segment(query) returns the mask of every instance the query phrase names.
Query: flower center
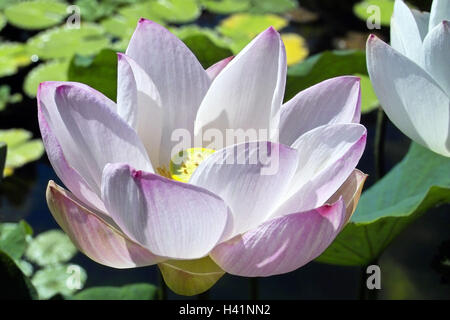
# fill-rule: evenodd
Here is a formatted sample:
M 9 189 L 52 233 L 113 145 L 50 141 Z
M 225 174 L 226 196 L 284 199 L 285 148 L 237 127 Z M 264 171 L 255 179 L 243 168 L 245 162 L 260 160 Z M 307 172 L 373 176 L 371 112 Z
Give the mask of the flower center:
M 170 160 L 169 171 L 165 168 L 158 168 L 157 171 L 160 175 L 179 181 L 187 183 L 194 172 L 200 164 L 200 163 L 206 159 L 215 152 L 215 150 L 206 148 L 191 148 L 184 150 L 180 151 L 179 153 L 172 157 L 171 162 Z

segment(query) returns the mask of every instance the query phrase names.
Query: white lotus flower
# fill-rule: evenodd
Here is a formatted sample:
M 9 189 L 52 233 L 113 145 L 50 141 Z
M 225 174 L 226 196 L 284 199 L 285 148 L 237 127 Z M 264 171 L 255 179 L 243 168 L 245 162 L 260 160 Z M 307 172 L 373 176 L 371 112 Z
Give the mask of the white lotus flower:
M 396 0 L 391 26 L 391 47 L 373 35 L 369 39 L 367 45 L 367 57 L 368 69 L 375 91 L 384 110 L 391 121 L 406 135 L 416 142 L 443 156 L 450 157 L 450 21 L 450 0 L 434 0 L 432 6 L 431 13 L 423 12 L 408 8 L 402 0 Z

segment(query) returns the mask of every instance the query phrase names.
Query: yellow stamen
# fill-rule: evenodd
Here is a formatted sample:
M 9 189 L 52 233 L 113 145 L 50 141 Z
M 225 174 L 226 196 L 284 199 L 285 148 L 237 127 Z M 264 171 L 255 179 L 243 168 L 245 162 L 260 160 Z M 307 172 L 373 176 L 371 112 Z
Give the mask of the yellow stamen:
M 188 182 L 190 178 L 199 165 L 203 161 L 216 151 L 212 149 L 202 148 L 191 148 L 181 151 L 171 159 L 169 169 L 169 173 L 172 179 L 183 182 Z
M 172 177 L 169 171 L 166 167 L 158 167 L 156 170 L 158 174 L 167 178 L 171 179 Z

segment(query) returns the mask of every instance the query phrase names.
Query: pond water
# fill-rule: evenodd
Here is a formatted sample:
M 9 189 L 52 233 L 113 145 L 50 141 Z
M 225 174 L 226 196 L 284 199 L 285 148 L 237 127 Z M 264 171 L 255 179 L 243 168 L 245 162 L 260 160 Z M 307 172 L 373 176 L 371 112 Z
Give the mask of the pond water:
M 386 251 L 379 262 L 382 273 L 382 287 L 380 298 L 446 299 L 450 298 L 449 284 L 442 281 L 443 276 L 434 269 L 433 262 L 439 254 L 439 246 L 445 241 L 449 241 L 450 206 L 446 205 L 430 211 L 413 223 L 406 231 L 402 233 Z M 334 266 L 313 262 L 294 272 L 284 275 L 261 279 L 259 283 L 259 297 L 265 299 L 353 299 L 358 297 L 359 284 L 361 272 L 360 268 Z M 17 221 L 24 219 L 31 224 L 36 234 L 50 229 L 59 228 L 48 210 L 45 198 L 45 191 L 49 179 L 59 182 L 45 155 L 42 159 L 17 170 L 13 176 L 6 178 L 0 188 L 0 221 Z M 86 287 L 105 285 L 117 286 L 137 282 L 157 283 L 157 267 L 149 267 L 126 270 L 118 270 L 99 265 L 79 252 L 72 262 L 79 264 L 86 269 L 88 276 Z M 336 37 L 343 36 L 351 29 L 361 30 L 361 23 L 352 16 L 343 16 L 329 15 L 325 24 L 320 22 L 311 25 L 291 26 L 292 30 L 298 32 L 307 38 L 312 53 L 332 48 Z M 32 99 L 24 98 L 23 102 L 7 108 L 0 117 L 0 128 L 24 128 L 39 136 L 36 113 L 36 102 Z M 386 172 L 400 161 L 406 153 L 410 142 L 387 120 L 385 152 L 385 160 Z M 244 299 L 249 297 L 250 287 L 248 279 L 226 275 L 210 291 L 210 298 Z M 374 183 L 374 167 L 373 148 L 376 111 L 362 117 L 362 122 L 368 129 L 368 142 L 366 151 L 358 168 L 370 175 L 365 188 Z M 29 66 L 13 76 L 0 79 L 1 84 L 6 83 L 12 87 L 13 92 L 20 91 L 24 76 L 33 66 Z M 23 41 L 32 34 L 8 27 L 2 31 L 1 35 L 10 39 Z M 217 23 L 217 19 L 206 15 L 200 24 L 213 25 Z M 169 292 L 169 299 L 181 299 L 181 297 Z

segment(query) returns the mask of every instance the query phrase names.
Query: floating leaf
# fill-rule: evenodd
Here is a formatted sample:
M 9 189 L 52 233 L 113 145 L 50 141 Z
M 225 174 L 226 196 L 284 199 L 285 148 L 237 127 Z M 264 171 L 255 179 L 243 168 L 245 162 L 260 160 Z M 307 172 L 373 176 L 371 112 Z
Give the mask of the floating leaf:
M 1 85 L 0 88 L 0 111 L 4 110 L 8 104 L 12 104 L 17 103 L 22 101 L 22 94 L 18 93 L 11 94 L 11 88 L 7 85 Z
M 366 21 L 372 19 L 379 11 L 380 24 L 383 26 L 389 26 L 390 22 L 394 9 L 394 0 L 364 0 L 355 4 L 353 9 L 356 16 L 362 20 Z
M 37 290 L 40 299 L 48 299 L 58 294 L 69 297 L 82 288 L 87 278 L 85 270 L 81 267 L 77 265 L 69 264 L 71 265 L 58 265 L 48 266 L 43 269 L 38 270 L 34 275 L 32 279 L 32 283 Z
M 287 58 L 287 64 L 288 66 L 296 64 L 304 60 L 308 56 L 309 50 L 306 42 L 304 38 L 303 38 L 297 34 L 293 33 L 286 33 L 282 35 L 282 39 L 285 46 Z
M 27 259 L 41 266 L 45 266 L 60 263 L 68 262 L 77 252 L 77 250 L 67 235 L 63 232 L 59 230 L 50 230 L 40 234 L 31 241 L 25 253 Z
M 5 16 L 1 13 L 0 14 L 0 32 L 3 29 L 6 24 L 7 21 Z
M 1 285 L 0 290 L 0 300 L 28 300 L 37 299 L 37 294 L 35 289 L 31 283 L 28 279 L 17 266 L 13 259 L 7 255 L 4 251 L 0 250 L 0 281 Z
M 0 77 L 8 76 L 16 73 L 19 67 L 25 66 L 31 63 L 30 55 L 27 51 L 25 46 L 20 43 L 2 43 L 0 46 Z
M 219 14 L 228 14 L 246 11 L 250 8 L 251 4 L 251 0 L 200 0 L 201 4 L 209 11 Z
M 99 54 L 94 57 L 79 57 L 77 56 L 73 58 L 69 66 L 68 77 L 70 81 L 82 82 L 96 89 L 115 101 L 116 100 L 117 84 L 117 55 L 114 51 L 107 49 L 103 49 Z
M 222 47 L 217 45 L 205 34 L 198 34 L 182 38 L 183 41 L 196 56 L 204 68 L 207 68 L 217 62 L 232 55 L 232 51 L 226 47 Z
M 379 102 L 374 90 L 371 82 L 369 76 L 360 74 L 355 74 L 355 76 L 357 76 L 361 78 L 361 112 L 363 113 L 367 113 L 378 108 L 379 104 Z
M 256 13 L 283 13 L 297 8 L 298 4 L 296 0 L 252 0 L 252 5 L 249 11 Z
M 211 288 L 225 273 L 211 258 L 207 257 L 201 259 L 191 260 L 172 260 L 157 264 L 161 272 L 165 282 L 170 289 L 176 293 L 181 295 L 190 296 L 202 293 Z
M 118 12 L 119 14 L 105 19 L 101 21 L 101 24 L 105 30 L 107 32 L 117 37 L 122 38 L 128 41 L 131 37 L 135 29 L 140 18 L 145 18 L 156 22 L 160 24 L 163 24 L 159 16 L 155 14 L 152 10 L 151 6 L 151 2 L 143 2 L 121 8 Z
M 450 159 L 436 154 L 413 142 L 405 158 L 381 180 L 365 192 L 360 199 L 358 207 L 350 222 L 338 236 L 332 244 L 317 260 L 321 262 L 343 265 L 366 265 L 373 262 L 406 226 L 428 210 L 440 204 L 450 202 Z
M 320 82 L 334 77 L 355 74 L 362 77 L 361 81 L 362 91 L 362 112 L 369 112 L 378 106 L 371 83 L 368 78 L 365 52 L 356 50 L 349 50 L 345 51 L 326 51 L 313 56 L 298 64 L 289 68 L 286 87 L 285 100 L 289 100 L 299 92 Z
M 75 5 L 79 7 L 82 15 L 82 19 L 86 21 L 94 21 L 102 17 L 107 16 L 113 14 L 115 10 L 120 3 L 116 1 L 110 1 L 88 0 L 76 0 Z
M 27 75 L 24 82 L 23 87 L 24 92 L 30 97 L 32 98 L 36 96 L 37 91 L 39 84 L 45 81 L 67 81 L 67 73 L 69 64 L 69 60 L 57 60 L 55 61 L 49 61 L 39 65 L 30 71 Z
M 61 23 L 67 15 L 66 10 L 68 6 L 66 3 L 49 0 L 36 0 L 34 1 L 25 1 L 17 3 L 7 7 L 4 12 L 8 22 L 17 27 L 25 29 L 44 29 Z
M 6 8 L 7 7 L 19 2 L 24 1 L 22 0 L 3 0 L 1 1 L 0 2 L 0 10 L 2 10 Z
M 97 287 L 89 288 L 82 291 L 73 296 L 74 299 L 79 300 L 152 300 L 156 298 L 157 293 L 157 289 L 154 285 L 143 283 L 139 283 L 137 284 L 131 284 L 120 287 L 113 287 L 109 286 Z
M 19 260 L 17 261 L 16 262 L 17 266 L 18 266 L 25 276 L 29 277 L 33 274 L 34 270 L 33 265 L 27 261 L 25 260 Z
M 0 130 L 0 142 L 6 143 L 8 149 L 4 173 L 5 176 L 11 175 L 15 169 L 24 165 L 29 162 L 39 159 L 44 154 L 44 149 L 41 139 L 30 140 L 32 135 L 31 133 L 23 129 L 10 129 L 8 130 Z
M 20 259 L 24 253 L 27 247 L 27 238 L 28 234 L 25 225 L 21 223 L 0 223 L 0 250 L 4 252 L 9 255 L 12 259 L 16 261 Z
M 105 37 L 103 28 L 97 25 L 89 24 L 82 24 L 79 29 L 71 28 L 66 27 L 66 26 L 54 28 L 50 30 L 42 32 L 29 40 L 27 46 L 30 53 L 37 55 L 40 59 L 65 58 L 71 58 L 74 54 L 87 55 L 91 55 L 97 53 L 109 45 L 109 40 Z
M 242 13 L 238 14 L 235 14 L 221 21 L 220 25 L 218 26 L 218 30 L 224 35 L 232 39 L 232 49 L 234 53 L 238 53 L 249 42 L 260 33 L 271 26 L 278 30 L 283 28 L 288 25 L 288 21 L 280 16 L 267 14 L 263 15 Z
M 201 9 L 198 4 L 196 0 L 153 0 L 155 1 L 149 2 L 150 6 L 150 12 L 151 12 L 158 16 L 161 20 L 173 23 L 184 23 L 196 20 L 201 14 Z

